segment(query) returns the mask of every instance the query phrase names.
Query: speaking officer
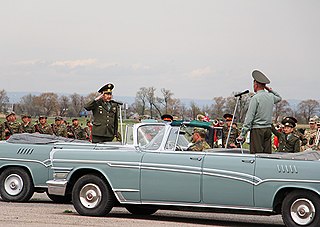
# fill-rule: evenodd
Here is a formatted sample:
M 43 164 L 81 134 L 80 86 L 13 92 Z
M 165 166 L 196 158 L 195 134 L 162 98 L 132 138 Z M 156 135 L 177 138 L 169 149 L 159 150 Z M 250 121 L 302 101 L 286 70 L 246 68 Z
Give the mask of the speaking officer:
M 84 108 L 89 111 L 91 110 L 93 113 L 92 142 L 94 143 L 105 142 L 111 142 L 118 134 L 118 105 L 120 104 L 113 100 L 112 99 L 112 91 L 115 85 L 108 83 L 98 90 L 99 93 L 102 93 L 99 96 L 85 105 Z
M 278 93 L 274 91 L 269 87 L 265 86 L 271 82 L 263 73 L 257 70 L 252 71 L 253 83 L 253 87 L 256 94 L 251 98 L 246 116 L 240 136 L 238 138 L 239 141 L 243 141 L 243 139 L 250 129 L 250 153 L 272 153 L 271 144 L 271 136 L 272 134 L 271 129 L 273 108 L 274 104 L 278 103 L 282 99 Z

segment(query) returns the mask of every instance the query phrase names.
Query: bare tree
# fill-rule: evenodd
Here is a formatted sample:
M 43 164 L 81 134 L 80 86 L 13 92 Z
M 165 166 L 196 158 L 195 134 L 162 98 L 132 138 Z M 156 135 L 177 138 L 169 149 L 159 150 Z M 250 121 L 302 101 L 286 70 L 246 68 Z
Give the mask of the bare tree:
M 199 106 L 193 101 L 192 100 L 190 104 L 191 114 L 191 119 L 194 119 L 192 120 L 196 119 L 196 116 L 201 113 L 201 110 Z
M 274 111 L 273 113 L 274 121 L 277 122 L 282 118 L 286 116 L 291 116 L 293 112 L 287 100 L 283 100 L 274 105 Z
M 298 105 L 298 112 L 301 116 L 305 122 L 305 123 L 309 121 L 310 117 L 312 117 L 312 115 L 318 114 L 320 106 L 319 102 L 315 100 L 309 99 L 307 100 L 301 101 Z
M 85 103 L 85 98 L 82 96 L 76 93 L 75 93 L 71 95 L 70 96 L 70 114 L 73 116 L 78 116 L 80 112 L 80 110 L 81 112 Z
M 214 102 L 213 107 L 213 117 L 216 118 L 221 118 L 223 116 L 224 112 L 226 99 L 220 96 L 221 97 L 215 97 L 213 98 Z
M 7 111 L 8 106 L 9 102 L 9 96 L 8 98 L 7 94 L 5 90 L 0 90 L 0 112 L 4 112 L 3 113 Z
M 59 107 L 58 96 L 57 94 L 50 92 L 46 92 L 48 93 L 43 93 L 38 96 L 35 100 L 36 100 L 40 107 L 41 114 L 43 114 L 47 116 L 56 115 L 58 115 L 59 111 Z
M 145 87 L 141 87 L 137 93 L 136 92 L 136 96 L 134 106 L 135 111 L 142 116 L 146 114 L 145 111 L 146 111 L 147 95 L 148 89 Z
M 153 107 L 155 104 L 155 92 L 156 88 L 152 87 L 148 87 L 150 88 L 147 88 L 147 97 L 146 97 L 149 104 L 150 111 L 150 115 L 152 119 L 153 117 Z
M 69 109 L 70 105 L 70 100 L 68 96 L 63 95 L 60 97 L 59 98 L 60 113 L 59 115 L 63 116 L 67 116 L 68 114 Z
M 168 113 L 168 106 L 172 98 L 173 94 L 170 90 L 165 90 L 167 89 L 163 88 L 162 87 L 161 92 L 163 96 L 164 106 L 164 112 L 167 113 Z

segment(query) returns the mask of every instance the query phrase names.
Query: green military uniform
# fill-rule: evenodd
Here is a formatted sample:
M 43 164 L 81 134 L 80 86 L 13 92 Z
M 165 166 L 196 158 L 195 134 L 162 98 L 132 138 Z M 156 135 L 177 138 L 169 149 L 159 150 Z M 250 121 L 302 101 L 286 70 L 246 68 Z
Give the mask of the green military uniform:
M 234 144 L 237 145 L 237 141 L 236 140 L 240 133 L 238 129 L 231 127 L 230 135 L 229 138 L 227 146 L 227 148 L 231 148 L 230 145 L 230 144 Z M 229 127 L 225 125 L 223 127 L 223 144 L 225 145 L 228 135 L 229 131 Z
M 313 148 L 315 146 L 317 131 L 317 129 L 306 129 L 304 134 L 305 138 L 307 141 L 306 145 L 302 148 L 305 150 L 306 149 Z
M 5 121 L 2 125 L 2 136 L 0 136 L 4 139 L 8 139 L 11 135 L 18 133 L 20 133 L 20 125 L 21 125 L 20 123 L 15 121 L 13 122 Z M 5 132 L 6 128 L 9 131 Z
M 84 140 L 86 139 L 86 135 L 85 131 L 80 125 L 76 126 L 73 125 L 69 127 L 69 137 L 72 138 L 80 140 Z
M 278 137 L 279 141 L 279 146 L 277 151 L 280 152 L 289 152 L 291 153 L 300 152 L 300 138 L 294 132 L 286 134 L 283 130 L 283 132 L 279 132 L 279 131 L 275 129 L 274 125 L 272 123 L 272 132 Z M 296 125 L 296 119 L 292 117 L 287 117 L 283 119 L 281 123 L 286 127 L 294 128 Z
M 264 90 L 257 90 L 255 95 L 251 98 L 246 116 L 241 133 L 240 137 L 245 138 L 247 132 L 250 130 L 250 153 L 272 153 L 271 140 L 271 129 L 273 109 L 274 104 L 278 103 L 282 99 L 279 94 L 272 90 L 267 91 L 263 89 Z M 254 70 L 252 74 L 255 83 L 257 83 L 260 87 L 271 82 L 264 74 L 257 70 Z
M 42 125 L 39 123 L 35 125 L 36 131 L 40 133 L 41 134 L 48 134 L 52 135 L 54 134 L 51 126 L 47 123 L 46 123 L 43 125 Z
M 99 142 L 109 142 L 113 140 L 117 136 L 118 132 L 118 103 L 113 100 L 105 101 L 101 98 L 101 99 L 91 101 L 87 103 L 84 107 L 88 111 L 92 110 L 94 121 L 93 119 L 92 136 L 92 142 L 96 143 Z M 101 88 L 98 92 L 103 93 L 111 94 L 112 90 L 114 86 L 111 84 L 107 84 Z
M 207 149 L 211 149 L 210 145 L 204 140 L 199 140 L 189 147 L 188 148 L 187 150 L 190 151 L 202 151 Z
M 21 124 L 19 132 L 20 131 L 22 133 L 34 133 L 35 131 L 35 129 L 34 124 L 33 126 L 31 122 L 26 123 L 28 124 Z
M 53 131 L 56 136 L 67 137 L 67 129 L 66 125 L 62 124 L 59 125 L 55 124 L 52 127 Z

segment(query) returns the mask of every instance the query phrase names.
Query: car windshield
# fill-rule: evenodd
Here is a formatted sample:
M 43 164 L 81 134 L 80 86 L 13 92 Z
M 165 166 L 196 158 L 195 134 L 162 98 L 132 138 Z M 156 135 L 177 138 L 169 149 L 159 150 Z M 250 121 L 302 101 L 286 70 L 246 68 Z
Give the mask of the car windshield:
M 138 145 L 144 149 L 151 150 L 157 150 L 161 144 L 164 134 L 165 130 L 165 126 L 163 125 L 145 125 L 138 128 Z

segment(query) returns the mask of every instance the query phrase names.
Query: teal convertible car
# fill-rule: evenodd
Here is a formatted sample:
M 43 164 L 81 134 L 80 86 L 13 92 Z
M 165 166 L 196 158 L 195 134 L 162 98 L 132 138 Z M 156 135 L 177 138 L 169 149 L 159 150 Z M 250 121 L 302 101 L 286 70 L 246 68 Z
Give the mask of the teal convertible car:
M 181 209 L 200 211 L 219 211 L 255 213 L 260 213 L 269 215 L 282 214 L 284 223 L 288 226 L 320 226 L 320 153 L 316 151 L 307 151 L 299 153 L 251 154 L 246 150 L 217 148 L 199 152 L 187 151 L 188 142 L 188 135 L 182 126 L 173 126 L 169 124 L 136 124 L 131 133 L 127 133 L 127 138 L 132 138 L 132 146 L 123 145 L 119 146 L 98 148 L 89 146 L 83 149 L 73 148 L 53 147 L 50 157 L 53 172 L 52 180 L 47 181 L 49 194 L 60 196 L 71 196 L 73 204 L 79 214 L 91 216 L 103 216 L 109 213 L 114 206 L 123 206 L 133 214 L 151 215 L 159 209 Z

